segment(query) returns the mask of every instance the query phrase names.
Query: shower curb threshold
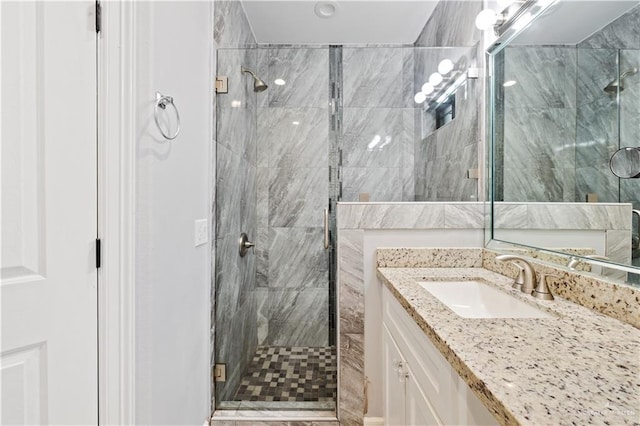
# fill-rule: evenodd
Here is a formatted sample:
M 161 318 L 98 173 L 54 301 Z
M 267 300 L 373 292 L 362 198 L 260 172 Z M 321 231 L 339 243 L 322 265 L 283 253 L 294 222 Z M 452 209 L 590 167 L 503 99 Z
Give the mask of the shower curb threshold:
M 215 425 L 217 421 L 248 421 L 252 420 L 267 421 L 285 421 L 308 422 L 338 422 L 337 416 L 335 411 L 312 411 L 306 410 L 292 411 L 248 410 L 215 410 L 211 419 L 211 424 Z

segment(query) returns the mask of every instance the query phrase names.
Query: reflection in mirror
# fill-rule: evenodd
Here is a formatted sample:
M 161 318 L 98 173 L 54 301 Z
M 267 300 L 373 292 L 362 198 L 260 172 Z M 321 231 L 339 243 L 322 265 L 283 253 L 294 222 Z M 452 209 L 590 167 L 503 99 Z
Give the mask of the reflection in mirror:
M 618 150 L 613 154 L 610 160 L 610 169 L 617 177 L 625 179 L 640 177 L 640 149 L 638 148 L 625 147 Z
M 571 254 L 590 264 L 603 266 L 599 272 L 608 277 L 639 282 L 640 252 L 633 244 L 638 238 L 638 225 L 633 219 L 632 211 L 640 208 L 640 180 L 619 177 L 637 177 L 640 171 L 633 163 L 640 165 L 640 152 L 634 148 L 640 146 L 640 39 L 640 6 L 638 1 L 583 1 L 559 0 L 507 42 L 500 40 L 490 50 L 492 73 L 492 93 L 491 100 L 493 156 L 493 239 L 567 254 L 560 263 L 568 264 Z M 612 264 L 627 265 L 617 271 Z

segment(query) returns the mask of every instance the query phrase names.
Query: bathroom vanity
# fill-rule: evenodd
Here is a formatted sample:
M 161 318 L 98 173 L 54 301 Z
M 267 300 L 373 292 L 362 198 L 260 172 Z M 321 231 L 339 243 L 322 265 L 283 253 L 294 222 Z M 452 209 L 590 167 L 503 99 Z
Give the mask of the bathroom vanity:
M 396 261 L 393 266 L 377 268 L 377 276 L 383 287 L 384 406 L 386 424 L 614 424 L 618 425 L 637 424 L 640 420 L 640 330 L 632 326 L 556 296 L 554 301 L 538 300 L 512 288 L 513 279 L 481 267 L 467 268 L 446 267 L 434 268 L 396 267 L 403 263 Z M 470 317 L 461 316 L 422 286 L 424 282 L 439 282 L 443 285 L 471 283 L 482 283 L 533 309 L 532 318 L 514 318 L 521 310 L 481 313 L 471 312 Z M 416 265 L 415 258 L 405 266 Z M 484 267 L 492 264 L 483 258 Z M 490 308 L 493 300 L 485 300 Z

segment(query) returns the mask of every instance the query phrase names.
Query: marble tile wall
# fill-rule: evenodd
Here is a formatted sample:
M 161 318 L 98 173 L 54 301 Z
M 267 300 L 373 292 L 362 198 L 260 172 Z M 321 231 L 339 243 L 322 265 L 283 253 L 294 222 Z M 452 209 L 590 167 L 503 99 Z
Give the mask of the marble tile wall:
M 522 47 L 517 46 L 504 49 L 504 81 L 516 81 L 515 85 L 504 88 L 504 100 L 505 104 L 503 162 L 504 184 L 503 191 L 504 201 L 528 201 L 532 202 L 575 201 L 576 164 L 575 155 L 576 127 L 576 70 L 577 64 L 575 47 L 565 46 Z
M 480 119 L 483 115 L 483 107 L 484 79 L 470 80 L 456 94 L 456 119 L 434 132 L 435 119 L 432 113 L 424 113 L 420 107 L 415 109 L 415 122 L 416 126 L 414 143 L 415 201 L 477 201 L 482 183 L 475 179 L 468 179 L 468 170 L 479 168 L 479 157 L 483 150 Z M 421 87 L 431 73 L 437 70 L 437 64 L 446 56 L 455 61 L 462 71 L 471 66 L 484 69 L 484 55 L 481 32 L 474 25 L 476 15 L 483 9 L 483 2 L 479 0 L 470 1 L 448 1 L 439 3 L 415 42 L 415 52 L 414 87 Z
M 589 37 L 578 45 L 579 48 L 591 48 L 595 49 L 606 48 L 635 49 L 640 49 L 640 28 L 638 24 L 640 21 L 640 5 L 625 14 L 604 28 Z
M 618 148 L 619 139 L 618 122 L 618 108 L 616 95 L 608 93 L 603 90 L 617 75 L 617 49 L 599 49 L 579 48 L 577 52 L 578 65 L 577 72 L 577 90 L 576 179 L 576 185 L 575 194 L 576 200 L 585 200 L 586 194 L 591 193 L 596 193 L 600 202 L 613 202 L 618 200 L 619 196 L 618 192 L 619 180 L 609 169 L 609 158 Z
M 264 345 L 297 346 L 326 346 L 328 342 L 328 260 L 323 245 L 322 211 L 328 206 L 329 70 L 329 48 L 307 48 L 271 47 L 258 49 L 257 74 L 269 84 L 269 90 L 258 95 L 257 144 L 257 229 L 256 246 L 258 298 L 258 341 Z M 273 84 L 276 79 L 284 79 L 285 85 Z
M 342 201 L 358 201 L 360 194 L 367 193 L 370 201 L 414 201 L 413 142 L 414 134 L 413 75 L 413 47 L 344 47 L 343 52 L 343 95 L 342 174 L 343 192 Z
M 240 71 L 241 65 L 254 70 L 257 64 L 256 41 L 241 3 L 233 0 L 214 0 L 214 37 L 216 45 L 216 74 L 229 76 L 229 93 L 217 95 L 215 99 L 215 113 L 216 139 L 213 150 L 216 158 L 213 220 L 214 238 L 213 266 L 215 273 L 212 285 L 212 311 L 211 315 L 212 363 L 227 363 L 227 382 L 215 383 L 212 393 L 212 407 L 216 406 L 216 398 L 222 401 L 231 400 L 257 344 L 257 301 L 255 277 L 256 261 L 255 256 L 251 255 L 241 258 L 238 254 L 238 239 L 242 231 L 254 239 L 256 234 L 257 134 L 256 95 L 253 91 L 252 80 Z
M 619 106 L 615 94 L 608 94 L 603 90 L 617 75 L 619 61 L 620 71 L 637 67 L 640 60 L 640 7 L 637 7 L 576 46 L 512 47 L 505 49 L 505 81 L 515 80 L 518 84 L 504 89 L 506 113 L 504 119 L 504 184 L 497 192 L 504 190 L 504 201 L 585 201 L 587 194 L 596 193 L 599 202 L 636 202 L 640 180 L 619 181 L 609 170 L 609 158 L 619 146 L 640 146 L 636 131 L 640 123 L 640 79 L 625 79 L 625 91 L 621 92 Z
M 214 0 L 214 38 L 218 48 L 224 48 L 255 47 L 257 43 L 253 33 L 241 2 L 236 0 Z
M 620 147 L 640 147 L 640 111 L 640 73 L 635 75 L 623 81 L 624 90 L 621 94 L 620 99 Z M 640 209 L 640 179 L 622 179 L 620 182 L 620 202 L 632 202 L 635 209 Z M 623 72 L 632 68 L 636 68 L 640 69 L 640 49 L 624 49 L 620 51 L 620 67 Z M 636 20 L 636 28 L 640 27 Z
M 618 179 L 610 172 L 608 162 L 610 157 L 619 147 L 640 146 L 640 140 L 637 130 L 640 126 L 640 79 L 638 74 L 623 79 L 619 100 L 612 94 L 605 93 L 603 88 L 625 71 L 635 68 L 640 68 L 640 5 L 619 18 L 578 45 L 579 74 L 578 109 L 578 141 L 576 153 L 579 161 L 576 180 L 576 197 L 580 196 L 587 192 L 596 192 L 602 201 L 617 200 L 633 203 L 635 209 L 640 207 L 640 179 Z
M 475 23 L 475 19 L 477 15 L 483 8 L 483 0 L 476 0 L 460 1 L 454 0 L 452 1 L 444 1 L 439 3 L 420 34 L 414 44 L 417 47 L 445 47 L 468 46 L 475 45 L 482 36 L 481 31 L 476 28 Z
M 481 145 L 481 108 L 484 85 L 483 80 L 468 79 L 455 93 L 455 119 L 437 130 L 435 126 L 435 113 L 433 109 L 424 110 L 423 105 L 416 109 L 416 136 L 414 140 L 415 201 L 473 201 L 478 199 L 479 184 L 478 179 L 468 177 L 469 169 L 479 169 L 479 154 L 478 150 Z M 453 60 L 458 73 L 466 72 L 469 67 L 478 67 L 480 62 L 478 56 L 480 44 L 469 47 L 441 48 L 415 48 L 415 58 L 414 87 L 419 88 L 427 81 L 430 74 L 436 71 L 441 60 L 447 58 Z
M 217 56 L 218 75 L 229 75 L 229 93 L 216 96 L 216 177 L 215 272 L 213 325 L 215 333 L 215 362 L 227 364 L 227 381 L 216 384 L 217 396 L 222 401 L 232 399 L 246 366 L 250 361 L 257 345 L 257 329 L 256 258 L 252 253 L 242 258 L 238 253 L 238 239 L 241 232 L 246 232 L 251 240 L 256 237 L 257 230 L 256 221 L 257 201 L 256 197 L 257 171 L 256 95 L 253 91 L 253 81 L 240 71 L 241 65 L 256 69 L 256 49 L 218 49 Z

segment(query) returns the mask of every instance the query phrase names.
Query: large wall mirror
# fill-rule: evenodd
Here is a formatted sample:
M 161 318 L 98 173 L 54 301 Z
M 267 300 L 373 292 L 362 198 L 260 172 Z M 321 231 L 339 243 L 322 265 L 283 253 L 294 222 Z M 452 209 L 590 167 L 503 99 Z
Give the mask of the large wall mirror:
M 494 240 L 551 253 L 562 253 L 561 261 L 572 267 L 584 264 L 585 269 L 632 283 L 640 283 L 640 152 L 636 148 L 640 147 L 640 2 L 607 0 L 595 1 L 525 1 L 524 9 L 538 2 L 537 15 L 522 13 L 525 23 L 514 22 L 488 51 L 491 76 L 490 96 L 492 236 Z

